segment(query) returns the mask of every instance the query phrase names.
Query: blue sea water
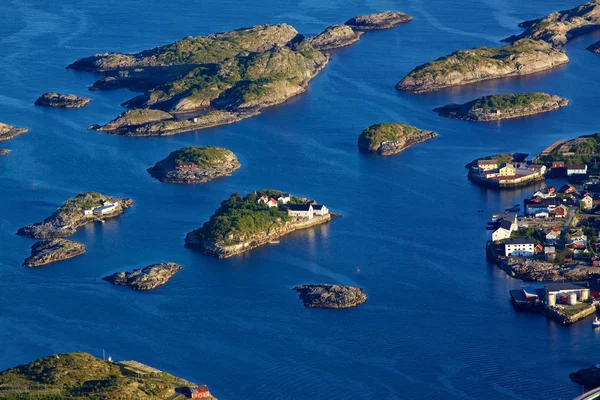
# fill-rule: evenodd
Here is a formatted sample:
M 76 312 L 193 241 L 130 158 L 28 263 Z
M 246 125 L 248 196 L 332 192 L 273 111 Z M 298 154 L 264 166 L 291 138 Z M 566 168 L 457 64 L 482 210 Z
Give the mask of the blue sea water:
M 599 129 L 598 101 L 600 57 L 584 49 L 600 37 L 590 33 L 565 46 L 571 62 L 562 68 L 529 77 L 493 81 L 422 95 L 396 92 L 393 85 L 416 66 L 460 48 L 498 45 L 502 38 L 520 32 L 517 23 L 576 5 L 578 1 L 456 0 L 325 0 L 279 1 L 101 0 L 0 0 L 0 121 L 29 128 L 29 133 L 1 144 L 13 152 L 0 159 L 0 370 L 56 352 L 86 351 L 100 357 L 103 349 L 117 360 L 134 359 L 199 383 L 207 383 L 218 399 L 550 399 L 571 399 L 582 390 L 568 379 L 569 372 L 597 363 L 600 334 L 585 323 L 565 328 L 537 315 L 516 313 L 508 301 L 508 290 L 521 285 L 484 260 L 485 224 L 489 214 L 519 202 L 531 189 L 500 193 L 476 187 L 466 180 L 464 164 L 476 157 L 510 150 L 536 154 L 555 140 L 593 133 Z M 414 21 L 386 31 L 367 33 L 358 44 L 335 52 L 330 63 L 303 94 L 256 117 L 228 126 L 161 138 L 114 137 L 86 129 L 90 124 L 107 122 L 122 111 L 120 103 L 136 95 L 126 90 L 87 92 L 97 76 L 63 68 L 78 58 L 104 51 L 136 52 L 183 38 L 258 24 L 287 22 L 307 36 L 355 15 L 386 10 L 401 10 L 414 16 Z M 245 193 L 262 188 L 276 188 L 318 200 L 344 216 L 328 225 L 285 236 L 279 246 L 267 246 L 228 260 L 213 259 L 183 246 L 185 234 L 201 225 L 231 192 Z M 34 241 L 14 235 L 18 227 L 43 219 L 69 197 L 87 190 L 132 197 L 136 205 L 120 218 L 81 228 L 73 238 L 87 245 L 86 255 L 39 269 L 25 269 L 20 266 Z M 546 91 L 571 99 L 570 107 L 540 116 L 498 123 L 478 124 L 439 118 L 432 108 L 494 92 Z M 144 170 L 173 150 L 189 145 L 219 145 L 235 151 L 243 166 L 233 176 L 203 185 L 166 185 L 151 178 Z M 356 152 L 356 137 L 366 126 L 381 121 L 401 121 L 438 132 L 441 136 L 389 158 L 367 157 Z M 367 303 L 355 309 L 336 311 L 304 308 L 291 288 L 298 284 L 321 282 L 360 285 L 370 295 Z M 170 260 L 186 266 L 166 285 L 148 294 L 114 287 L 99 279 L 109 273 Z M 47 90 L 91 96 L 90 107 L 74 110 L 34 108 L 33 101 Z

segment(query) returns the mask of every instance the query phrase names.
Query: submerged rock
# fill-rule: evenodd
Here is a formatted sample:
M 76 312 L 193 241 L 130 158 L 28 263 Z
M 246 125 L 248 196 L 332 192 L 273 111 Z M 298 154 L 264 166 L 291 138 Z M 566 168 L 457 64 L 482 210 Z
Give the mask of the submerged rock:
M 356 16 L 345 22 L 345 24 L 351 27 L 352 29 L 360 31 L 376 30 L 380 30 L 392 28 L 402 23 L 410 21 L 414 18 L 406 13 L 386 11 L 384 12 L 361 16 Z
M 164 284 L 177 272 L 183 267 L 178 264 L 170 262 L 164 262 L 166 263 L 154 264 L 141 269 L 137 269 L 132 272 L 121 272 L 102 278 L 102 279 L 115 285 L 127 286 L 134 290 L 146 291 L 154 289 Z
M 358 138 L 358 148 L 360 152 L 387 156 L 398 153 L 414 145 L 438 136 L 435 132 L 423 130 L 417 128 L 403 123 L 382 123 L 375 124 L 364 130 Z
M 154 167 L 148 169 L 149 174 L 162 182 L 171 183 L 182 183 L 187 184 L 204 183 L 217 178 L 231 175 L 237 169 L 241 166 L 235 154 L 225 148 L 193 146 L 181 149 L 173 152 L 166 158 L 156 163 Z
M 359 41 L 363 32 L 355 31 L 350 27 L 346 25 L 334 25 L 329 27 L 321 33 L 306 40 L 316 49 L 322 51 L 332 50 L 338 48 L 350 45 Z
M 34 104 L 40 106 L 58 107 L 65 108 L 79 108 L 84 107 L 91 102 L 90 98 L 83 97 L 79 97 L 72 94 L 68 94 L 64 95 L 53 92 L 49 92 L 44 94 L 36 100 Z
M 8 140 L 20 134 L 28 132 L 28 129 L 23 128 L 19 128 L 9 125 L 2 123 L 0 123 L 0 141 L 3 141 Z
M 463 104 L 451 104 L 434 109 L 440 116 L 456 119 L 482 122 L 495 121 L 533 115 L 555 110 L 566 106 L 570 103 L 567 99 L 544 93 L 522 93 L 520 94 L 506 94 L 486 96 L 477 99 Z
M 31 256 L 26 259 L 23 264 L 24 267 L 35 267 L 44 265 L 58 261 L 69 259 L 85 253 L 86 248 L 83 244 L 68 240 L 62 239 L 50 239 L 35 243 L 31 248 Z
M 70 236 L 75 234 L 77 228 L 86 224 L 96 221 L 101 221 L 118 216 L 126 209 L 132 206 L 133 200 L 126 198 L 120 198 L 108 196 L 94 192 L 84 192 L 68 200 L 50 216 L 43 221 L 20 228 L 17 232 L 17 235 L 33 238 L 41 239 L 46 238 L 58 238 Z
M 357 306 L 365 302 L 367 298 L 362 289 L 357 287 L 326 284 L 321 284 L 317 285 L 301 285 L 292 289 L 300 293 L 299 297 L 303 300 L 305 307 L 314 308 L 348 308 Z

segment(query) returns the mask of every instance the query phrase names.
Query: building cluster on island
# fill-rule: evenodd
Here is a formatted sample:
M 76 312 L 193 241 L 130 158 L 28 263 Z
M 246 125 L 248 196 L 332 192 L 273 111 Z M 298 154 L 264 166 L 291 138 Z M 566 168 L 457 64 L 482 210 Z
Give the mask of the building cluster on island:
M 316 216 L 324 216 L 329 214 L 329 209 L 324 205 L 320 205 L 314 200 L 306 202 L 305 204 L 289 204 L 292 196 L 288 193 L 284 193 L 276 199 L 272 197 L 268 197 L 266 194 L 261 195 L 257 201 L 260 204 L 265 204 L 268 208 L 277 207 L 281 204 L 287 212 L 288 216 L 299 218 L 304 218 L 309 220 Z
M 86 209 L 81 210 L 84 216 L 90 216 L 94 215 L 99 216 L 115 213 L 114 212 L 118 209 L 120 205 L 118 201 L 113 202 L 109 201 L 104 201 L 102 205 L 97 207 L 93 207 Z

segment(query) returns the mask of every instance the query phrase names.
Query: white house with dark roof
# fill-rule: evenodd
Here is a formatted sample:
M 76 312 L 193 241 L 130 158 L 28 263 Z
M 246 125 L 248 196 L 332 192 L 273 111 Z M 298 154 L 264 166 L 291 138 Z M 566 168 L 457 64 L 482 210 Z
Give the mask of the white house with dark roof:
M 493 241 L 498 241 L 510 238 L 513 231 L 513 224 L 510 220 L 502 219 L 499 224 L 496 230 L 492 232 L 492 236 L 491 237 Z
M 323 216 L 329 214 L 329 212 L 328 208 L 324 205 L 315 204 L 317 205 L 312 205 L 314 215 Z
M 293 217 L 302 218 L 313 219 L 313 208 L 312 204 L 289 204 L 287 207 L 287 211 L 288 215 Z
M 288 193 L 283 193 L 282 195 L 277 198 L 277 200 L 283 204 L 287 204 L 291 199 L 291 195 Z
M 572 165 L 567 167 L 567 175 L 569 176 L 579 174 L 587 174 L 587 169 L 588 169 L 587 165 Z
M 534 255 L 535 251 L 535 241 L 531 238 L 516 238 L 512 239 L 506 239 L 504 243 L 505 249 L 505 256 L 509 257 L 510 256 L 530 257 Z

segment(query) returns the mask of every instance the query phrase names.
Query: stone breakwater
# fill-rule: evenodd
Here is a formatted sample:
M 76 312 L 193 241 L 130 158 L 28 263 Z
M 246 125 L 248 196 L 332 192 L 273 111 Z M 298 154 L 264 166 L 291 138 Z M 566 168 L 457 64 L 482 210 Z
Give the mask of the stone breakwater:
M 185 246 L 193 248 L 199 248 L 206 254 L 220 258 L 228 258 L 235 255 L 243 253 L 278 239 L 294 231 L 308 228 L 327 223 L 333 218 L 339 217 L 339 215 L 333 214 L 329 214 L 324 216 L 315 216 L 311 219 L 297 219 L 289 222 L 284 225 L 255 236 L 248 240 L 243 242 L 231 245 L 221 245 L 211 241 L 200 240 L 191 232 L 187 234 L 185 241 Z
M 596 313 L 597 309 L 595 305 L 588 305 L 590 306 L 576 313 L 571 315 L 567 315 L 562 312 L 559 308 L 553 307 L 545 307 L 543 312 L 547 317 L 560 323 L 565 325 L 572 324 L 578 321 L 588 317 Z

